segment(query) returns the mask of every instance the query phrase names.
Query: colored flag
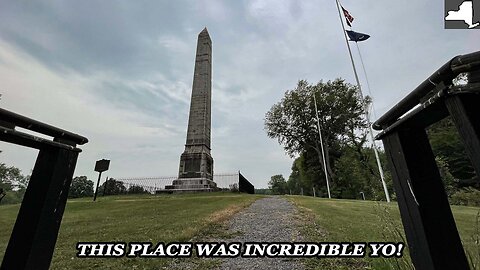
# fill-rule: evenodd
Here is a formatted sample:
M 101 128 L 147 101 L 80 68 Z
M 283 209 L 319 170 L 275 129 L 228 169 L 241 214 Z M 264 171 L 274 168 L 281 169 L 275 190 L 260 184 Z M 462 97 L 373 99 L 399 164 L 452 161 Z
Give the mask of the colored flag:
M 370 36 L 370 35 L 362 33 L 356 32 L 350 30 L 346 30 L 348 36 L 350 40 L 351 41 L 355 41 L 355 42 L 367 40 Z
M 344 6 L 341 6 L 341 7 L 343 11 L 344 17 L 345 15 L 346 22 L 349 27 L 351 27 L 351 23 L 352 23 L 354 19 L 347 10 L 342 7 Z

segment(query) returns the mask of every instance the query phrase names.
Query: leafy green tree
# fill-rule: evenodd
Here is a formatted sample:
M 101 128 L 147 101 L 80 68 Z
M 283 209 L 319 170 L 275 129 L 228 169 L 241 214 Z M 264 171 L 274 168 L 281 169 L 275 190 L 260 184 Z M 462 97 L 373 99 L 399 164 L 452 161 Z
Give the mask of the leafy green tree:
M 13 187 L 12 180 L 12 174 L 15 174 L 14 168 L 15 169 L 17 168 L 7 167 L 4 163 L 0 163 L 0 188 L 5 191 L 11 191 Z
M 323 194 L 327 194 L 325 179 L 324 169 L 319 162 L 318 157 L 314 151 L 306 151 L 296 158 L 292 165 L 292 172 L 287 182 L 287 187 L 289 192 L 291 190 L 293 195 L 294 194 L 313 195 L 312 187 L 320 191 L 316 194 L 320 196 Z
M 368 96 L 362 100 L 357 93 L 357 88 L 340 79 L 324 83 L 320 81 L 317 85 L 312 85 L 305 81 L 299 81 L 295 89 L 287 91 L 281 101 L 276 104 L 267 112 L 265 120 L 265 129 L 269 138 L 276 138 L 290 156 L 297 157 L 292 165 L 292 171 L 287 182 L 287 193 L 291 190 L 293 194 L 300 194 L 303 189 L 303 195 L 312 195 L 312 188 L 318 189 L 317 196 L 327 196 L 323 158 L 317 127 L 317 120 L 313 96 L 317 101 L 317 106 L 326 158 L 327 172 L 332 196 L 339 198 L 361 198 L 360 191 L 370 199 L 380 200 L 385 198 L 384 193 L 375 159 L 373 148 L 367 145 L 367 125 L 364 119 L 364 110 L 371 103 Z M 389 191 L 393 189 L 390 173 L 385 170 L 385 177 Z M 380 155 L 386 165 L 385 156 L 380 150 Z
M 337 198 L 357 198 L 360 192 L 364 192 L 365 196 L 368 197 L 371 195 L 367 190 L 364 190 L 364 187 L 370 183 L 372 178 L 369 173 L 361 163 L 355 150 L 353 147 L 345 147 L 344 154 L 340 157 L 336 163 L 336 167 L 337 177 L 334 187 L 332 189 L 332 195 Z
M 20 169 L 13 166 L 8 166 L 4 163 L 0 163 L 0 188 L 4 192 L 0 192 L 5 194 L 3 200 L 2 198 L 2 203 L 17 203 L 22 201 L 27 185 L 30 177 L 22 174 Z
M 456 129 L 450 117 L 447 118 L 432 125 L 428 130 L 429 139 L 435 156 L 442 160 L 448 168 L 451 175 L 457 179 L 463 180 L 475 177 L 475 171 L 466 153 L 465 148 Z
M 123 182 L 115 180 L 114 178 L 110 178 L 105 182 L 103 183 L 99 189 L 99 193 L 102 194 L 102 193 L 106 195 L 118 195 L 127 193 L 127 189 L 124 185 Z
M 287 192 L 287 184 L 283 176 L 284 175 L 273 175 L 268 183 L 269 189 L 271 189 L 273 194 L 280 195 L 286 194 Z
M 93 196 L 94 192 L 94 182 L 90 180 L 88 180 L 86 176 L 79 176 L 73 178 L 72 181 L 69 191 L 69 193 L 68 197 L 71 198 L 89 197 Z
M 351 189 L 347 192 L 345 187 L 359 185 L 351 176 L 347 182 L 343 173 L 341 182 L 337 183 L 337 173 L 342 173 L 342 167 L 335 164 L 345 153 L 345 149 L 349 150 L 352 157 L 366 159 L 363 149 L 366 139 L 364 115 L 364 109 L 369 102 L 369 98 L 361 100 L 357 93 L 357 88 L 340 79 L 325 83 L 321 81 L 314 86 L 305 81 L 301 80 L 295 89 L 286 92 L 284 98 L 267 112 L 265 122 L 265 128 L 269 137 L 276 138 L 290 156 L 299 155 L 292 166 L 292 172 L 287 183 L 287 189 L 298 195 L 303 188 L 303 194 L 308 195 L 312 193 L 312 188 L 319 190 L 319 195 L 327 193 L 321 148 L 317 126 L 317 120 L 313 96 L 315 95 L 322 134 L 326 159 L 327 171 L 334 196 L 354 198 L 355 191 Z M 373 170 L 369 167 L 363 168 L 368 162 L 359 163 L 359 170 Z M 346 157 L 341 161 L 345 162 Z
M 447 162 L 440 156 L 435 157 L 435 158 L 440 175 L 444 183 L 446 193 L 450 198 L 453 194 L 459 190 L 459 180 L 454 177 L 451 173 Z
M 0 188 L 2 188 L 6 191 L 14 190 L 16 189 L 25 188 L 28 184 L 28 180 L 29 178 L 22 175 L 21 170 L 13 166 L 8 166 L 4 163 L 0 163 Z
M 339 198 L 351 198 L 349 199 L 361 198 L 360 194 L 362 191 L 366 198 L 372 200 L 384 200 L 385 196 L 377 166 L 373 149 L 368 147 L 364 147 L 358 148 L 358 146 L 350 145 L 346 145 L 343 149 L 342 153 L 343 153 L 336 163 L 337 180 L 332 187 L 332 196 Z M 385 167 L 384 173 L 386 184 L 391 195 L 393 190 L 390 172 Z M 385 156 L 384 152 L 379 151 L 380 156 L 383 160 L 382 164 L 386 165 Z
M 136 194 L 149 193 L 142 187 L 137 185 L 133 185 L 129 187 L 127 191 L 128 194 Z
M 288 179 L 287 184 L 287 188 L 289 193 L 294 194 L 300 194 L 302 185 L 302 181 L 300 173 L 300 168 L 296 165 L 299 161 L 300 156 L 299 158 L 295 159 L 292 165 L 291 171 L 292 169 L 292 171 Z
M 341 79 L 325 82 L 321 81 L 315 85 L 310 84 L 304 80 L 300 80 L 295 89 L 286 91 L 285 96 L 266 113 L 265 122 L 265 129 L 269 137 L 277 139 L 291 157 L 304 153 L 315 153 L 320 165 L 323 161 L 317 127 L 315 107 L 312 99 L 315 94 L 317 105 L 325 152 L 327 168 L 330 178 L 335 179 L 332 162 L 340 156 L 341 144 L 353 137 L 352 131 L 366 126 L 363 116 L 363 110 L 366 104 L 357 96 L 357 88 Z

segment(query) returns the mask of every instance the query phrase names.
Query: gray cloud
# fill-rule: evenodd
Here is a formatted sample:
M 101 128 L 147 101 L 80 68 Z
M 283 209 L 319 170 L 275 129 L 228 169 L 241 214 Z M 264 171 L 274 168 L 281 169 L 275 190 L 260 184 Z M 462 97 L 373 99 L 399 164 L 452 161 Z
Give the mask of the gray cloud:
M 197 35 L 206 25 L 213 40 L 213 79 L 212 144 L 216 170 L 221 173 L 242 170 L 258 186 L 265 186 L 270 175 L 280 173 L 289 176 L 291 161 L 276 142 L 267 138 L 263 129 L 264 113 L 302 78 L 314 82 L 342 77 L 353 83 L 354 79 L 334 1 L 265 1 L 255 0 L 233 1 L 114 1 L 38 1 L 34 3 L 10 0 L 2 2 L 0 10 L 0 76 L 3 96 L 1 106 L 74 131 L 87 136 L 92 141 L 83 148 L 76 174 L 95 178 L 92 168 L 96 159 L 112 158 L 110 176 L 175 175 L 185 138 Z M 377 115 L 381 114 L 451 57 L 477 50 L 480 32 L 473 30 L 448 31 L 443 29 L 443 4 L 430 0 L 402 2 L 369 0 L 361 2 L 344 1 L 344 5 L 355 18 L 354 30 L 370 34 L 372 38 L 359 44 L 369 77 Z M 27 171 L 33 166 L 34 154 L 2 143 L 0 158 Z M 355 59 L 359 61 L 356 47 L 352 46 Z M 365 89 L 365 80 L 361 74 L 362 85 Z

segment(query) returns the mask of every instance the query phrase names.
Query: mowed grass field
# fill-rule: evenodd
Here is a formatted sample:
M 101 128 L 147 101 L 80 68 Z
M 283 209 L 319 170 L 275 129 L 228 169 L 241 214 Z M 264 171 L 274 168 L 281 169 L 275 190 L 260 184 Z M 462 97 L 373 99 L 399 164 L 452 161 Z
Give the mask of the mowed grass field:
M 143 258 L 96 258 L 80 259 L 76 257 L 76 245 L 77 241 L 88 242 L 109 242 L 113 241 L 130 242 L 146 241 L 156 243 L 160 242 L 201 241 L 203 236 L 217 236 L 234 232 L 222 232 L 221 224 L 262 196 L 230 193 L 203 193 L 205 194 L 113 196 L 102 197 L 96 202 L 92 202 L 91 198 L 68 200 L 52 263 L 51 269 L 165 269 L 175 263 L 175 259 Z M 400 220 L 397 203 L 393 202 L 389 204 L 380 202 L 349 200 L 332 200 L 302 196 L 284 196 L 300 209 L 299 224 L 306 241 L 325 242 L 402 242 L 403 228 Z M 414 269 L 409 266 L 408 248 L 401 260 L 372 258 L 355 259 L 307 259 L 306 264 L 308 269 Z M 476 220 L 480 208 L 452 206 L 454 214 L 466 251 L 478 261 L 478 245 L 474 242 L 478 237 L 479 225 Z M 2 258 L 20 205 L 0 205 L 0 259 Z M 195 260 L 196 269 L 211 269 L 218 265 L 218 260 Z
M 105 258 L 76 258 L 76 245 L 77 241 L 88 242 L 109 242 L 113 241 L 132 242 L 169 242 L 188 241 L 195 236 L 206 234 L 215 226 L 252 203 L 261 196 L 229 193 L 204 193 L 198 194 L 164 195 L 111 196 L 98 198 L 96 202 L 92 202 L 92 198 L 74 199 L 68 201 L 62 222 L 52 262 L 51 269 L 161 269 L 173 260 L 167 259 L 123 258 L 119 259 Z M 3 257 L 14 222 L 20 205 L 0 205 L 0 259 Z M 200 268 L 209 267 L 199 265 Z
M 302 231 L 308 240 L 313 241 L 344 242 L 405 242 L 404 233 L 397 203 L 376 202 L 370 201 L 325 199 L 300 196 L 287 196 L 287 198 L 299 208 L 304 217 L 306 217 Z M 311 268 L 324 269 L 412 269 L 407 246 L 402 259 L 365 258 L 360 260 L 344 259 L 324 259 L 310 260 L 308 264 Z M 477 207 L 451 206 L 460 236 L 467 254 L 476 265 L 474 269 L 478 269 L 480 245 L 478 241 L 480 228 L 477 219 L 480 209 Z

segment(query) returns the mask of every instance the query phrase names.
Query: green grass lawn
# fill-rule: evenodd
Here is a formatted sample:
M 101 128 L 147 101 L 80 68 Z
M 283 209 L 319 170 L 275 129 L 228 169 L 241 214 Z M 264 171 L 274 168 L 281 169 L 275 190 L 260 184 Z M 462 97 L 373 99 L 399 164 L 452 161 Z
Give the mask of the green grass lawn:
M 157 243 L 162 242 L 187 241 L 196 236 L 207 234 L 215 225 L 220 223 L 256 200 L 260 196 L 228 193 L 205 193 L 201 194 L 165 195 L 155 196 L 151 195 L 111 196 L 98 198 L 97 202 L 92 202 L 91 198 L 68 200 L 52 262 L 51 269 L 160 269 L 172 260 L 162 259 L 132 259 L 128 258 L 114 259 L 88 259 L 76 257 L 76 245 L 77 241 L 94 242 L 121 241 L 125 242 L 142 241 Z M 19 207 L 18 205 L 0 205 L 0 261 L 3 256 Z
M 214 238 L 223 232 L 218 225 L 262 196 L 228 193 L 205 193 L 201 194 L 166 195 L 140 195 L 100 197 L 97 202 L 92 202 L 91 198 L 68 200 L 52 262 L 51 269 L 163 269 L 173 259 L 159 259 L 155 258 L 133 259 L 129 258 L 113 259 L 109 258 L 81 259 L 76 257 L 76 245 L 77 241 L 90 242 L 109 242 L 113 241 L 132 242 L 142 241 L 151 242 L 197 241 L 213 233 Z M 402 242 L 403 232 L 397 204 L 367 201 L 339 200 L 332 200 L 300 196 L 285 196 L 300 209 L 301 230 L 307 241 L 324 242 Z M 309 259 L 306 266 L 311 269 L 411 269 L 407 249 L 402 260 L 370 258 L 358 259 Z M 479 226 L 476 221 L 480 208 L 452 206 L 453 211 L 462 240 L 467 251 L 478 262 L 478 245 L 473 238 L 478 235 Z M 19 205 L 0 205 L 0 261 L 3 256 L 15 218 L 18 212 Z M 208 269 L 217 264 L 215 260 L 199 260 L 191 259 L 197 269 Z
M 389 203 L 381 202 L 350 200 L 333 200 L 299 196 L 286 196 L 298 207 L 305 218 L 305 225 L 302 231 L 310 241 L 357 242 L 403 242 L 404 234 L 400 218 L 398 207 L 396 202 Z M 404 252 L 404 258 L 399 260 L 391 259 L 366 258 L 361 260 L 343 259 L 318 259 L 309 261 L 309 267 L 323 269 L 410 269 L 409 262 L 408 248 Z M 474 261 L 478 262 L 478 245 L 473 242 L 479 228 L 476 218 L 480 208 L 474 207 L 452 206 L 456 223 L 466 251 L 474 257 Z

